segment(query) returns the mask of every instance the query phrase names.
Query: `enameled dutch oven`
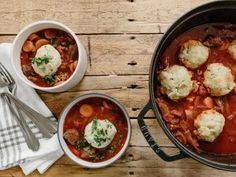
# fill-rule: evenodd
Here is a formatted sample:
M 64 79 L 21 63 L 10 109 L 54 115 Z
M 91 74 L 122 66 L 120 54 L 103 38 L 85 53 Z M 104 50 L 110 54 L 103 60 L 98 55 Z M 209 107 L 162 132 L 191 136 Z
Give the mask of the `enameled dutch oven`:
M 202 5 L 190 11 L 177 20 L 167 31 L 162 38 L 157 46 L 155 51 L 153 57 L 150 68 L 149 81 L 149 93 L 150 97 L 149 101 L 146 105 L 142 110 L 138 116 L 138 123 L 143 134 L 150 146 L 155 152 L 159 157 L 166 161 L 173 161 L 181 159 L 187 157 L 191 157 L 196 160 L 204 164 L 218 169 L 232 171 L 236 171 L 236 155 L 224 156 L 214 155 L 206 153 L 198 153 L 193 149 L 185 146 L 178 141 L 169 130 L 166 125 L 162 117 L 159 109 L 157 105 L 156 105 L 154 92 L 155 90 L 157 78 L 156 73 L 156 69 L 160 61 L 162 55 L 165 50 L 170 44 L 174 39 L 184 32 L 194 27 L 202 24 L 218 22 L 227 22 L 231 23 L 236 24 L 236 1 L 232 0 L 227 0 L 223 1 L 217 1 Z M 166 154 L 154 140 L 151 135 L 146 126 L 144 121 L 144 117 L 148 110 L 152 109 L 154 111 L 156 118 L 160 125 L 163 130 L 168 137 L 180 150 L 179 154 L 174 155 L 170 155 Z

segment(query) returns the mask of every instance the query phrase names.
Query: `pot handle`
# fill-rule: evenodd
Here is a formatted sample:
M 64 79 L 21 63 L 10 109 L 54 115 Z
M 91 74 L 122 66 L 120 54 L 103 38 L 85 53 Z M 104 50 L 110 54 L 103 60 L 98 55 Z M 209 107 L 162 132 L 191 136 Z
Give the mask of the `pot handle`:
M 146 140 L 150 146 L 159 157 L 165 161 L 169 162 L 181 159 L 187 157 L 187 155 L 181 151 L 180 150 L 179 154 L 174 155 L 170 155 L 166 154 L 154 140 L 149 131 L 144 121 L 144 117 L 148 110 L 152 109 L 151 101 L 149 101 L 141 111 L 138 116 L 138 122 L 140 129 Z

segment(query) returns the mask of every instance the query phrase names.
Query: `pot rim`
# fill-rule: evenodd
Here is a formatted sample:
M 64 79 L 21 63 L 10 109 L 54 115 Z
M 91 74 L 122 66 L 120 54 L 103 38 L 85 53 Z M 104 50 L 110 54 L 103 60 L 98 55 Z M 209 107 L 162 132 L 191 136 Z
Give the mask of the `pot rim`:
M 160 113 L 159 109 L 156 104 L 155 99 L 156 99 L 154 93 L 154 79 L 156 72 L 156 67 L 158 64 L 159 59 L 156 57 L 160 55 L 160 49 L 162 49 L 164 44 L 165 44 L 166 40 L 170 35 L 174 31 L 182 24 L 186 22 L 189 19 L 202 13 L 214 10 L 227 8 L 230 9 L 235 9 L 236 11 L 236 5 L 236 1 L 230 0 L 226 0 L 224 1 L 216 1 L 207 3 L 199 6 L 189 11 L 176 20 L 166 31 L 158 43 L 155 49 L 150 66 L 149 71 L 149 101 L 151 104 L 152 110 L 153 110 L 157 120 L 162 129 L 167 136 L 172 142 L 178 148 L 184 153 L 191 157 L 192 158 L 208 166 L 222 170 L 232 171 L 236 171 L 236 164 L 229 164 L 218 162 L 204 158 L 199 154 L 198 153 L 191 150 L 178 141 L 170 131 L 167 127 Z M 235 6 L 230 6 L 226 4 L 228 3 L 234 3 L 235 5 Z

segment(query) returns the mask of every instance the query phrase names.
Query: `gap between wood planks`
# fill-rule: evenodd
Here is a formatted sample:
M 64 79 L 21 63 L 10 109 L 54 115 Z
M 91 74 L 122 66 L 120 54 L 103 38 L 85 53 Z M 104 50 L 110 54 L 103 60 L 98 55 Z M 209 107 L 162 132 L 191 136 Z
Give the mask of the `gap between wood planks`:
M 160 35 L 164 34 L 163 32 L 149 33 L 141 32 L 139 33 L 74 33 L 79 36 L 80 36 L 99 35 L 97 36 L 102 35 L 153 35 L 160 34 Z M 6 34 L 2 33 L 1 35 L 0 33 L 0 36 L 5 36 L 14 37 L 19 33 L 15 34 Z
M 88 54 L 88 62 L 89 64 L 85 75 L 98 76 L 106 76 L 115 75 L 119 76 L 142 75 L 148 75 L 149 71 L 150 63 L 156 45 L 162 35 L 158 34 L 154 35 L 147 34 L 147 35 L 135 34 L 137 35 L 86 35 L 78 36 L 84 46 Z M 0 42 L 12 42 L 15 36 L 0 36 Z
M 184 13 L 193 8 L 204 3 L 211 2 L 208 0 L 150 0 L 149 1 L 135 0 L 132 2 L 125 0 L 114 1 L 108 0 L 97 1 L 91 0 L 82 1 L 70 0 L 62 0 L 54 2 L 48 0 L 42 1 L 36 0 L 32 2 L 28 0 L 20 1 L 9 0 L 1 3 L 0 11 L 1 23 L 1 28 L 0 33 L 16 34 L 21 29 L 25 26 L 33 22 L 44 19 L 59 21 L 68 26 L 74 31 L 79 34 L 86 33 L 90 34 L 105 33 L 149 33 L 164 32 L 169 25 Z

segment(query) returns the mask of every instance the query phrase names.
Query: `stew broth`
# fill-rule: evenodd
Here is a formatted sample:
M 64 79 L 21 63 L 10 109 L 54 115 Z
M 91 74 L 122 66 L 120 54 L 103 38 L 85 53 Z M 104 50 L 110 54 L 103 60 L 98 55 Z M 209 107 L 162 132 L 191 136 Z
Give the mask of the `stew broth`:
M 182 65 L 178 58 L 178 53 L 182 44 L 191 39 L 201 41 L 204 45 L 208 45 L 210 50 L 207 62 L 195 70 L 188 69 L 192 74 L 192 80 L 197 80 L 200 84 L 200 89 L 206 93 L 200 94 L 191 92 L 189 96 L 176 102 L 169 99 L 167 96 L 160 93 L 160 85 L 158 82 L 156 89 L 156 100 L 163 115 L 163 105 L 167 105 L 174 116 L 173 120 L 163 116 L 167 126 L 177 139 L 188 146 L 191 145 L 196 148 L 199 152 L 204 151 L 217 154 L 231 154 L 236 153 L 236 95 L 232 92 L 226 96 L 218 97 L 213 97 L 207 92 L 202 83 L 204 79 L 203 74 L 208 64 L 215 63 L 221 63 L 230 68 L 234 76 L 236 76 L 236 62 L 227 51 L 229 45 L 236 37 L 236 25 L 230 24 L 215 23 L 213 24 L 206 24 L 198 26 L 184 33 L 175 39 L 167 48 L 162 56 L 160 64 L 157 69 L 157 74 L 167 66 L 177 64 Z M 208 97 L 214 98 L 214 108 L 225 116 L 225 125 L 223 131 L 213 143 L 207 142 L 199 141 L 194 134 L 194 121 L 195 117 L 207 108 L 204 107 L 203 100 Z M 190 107 L 192 107 L 194 111 L 192 117 L 186 116 L 185 111 Z M 220 39 L 220 45 L 211 41 L 213 39 Z M 189 102 L 188 99 L 193 99 L 193 102 Z M 199 143 L 200 147 L 197 147 L 197 143 Z M 178 116 L 175 112 L 179 112 Z
M 125 116 L 120 108 L 116 105 L 110 101 L 102 98 L 89 98 L 82 101 L 73 106 L 67 115 L 65 119 L 63 133 L 70 129 L 76 129 L 79 133 L 78 142 L 85 142 L 84 147 L 78 147 L 78 144 L 73 145 L 66 141 L 69 148 L 74 155 L 81 159 L 92 162 L 98 162 L 105 161 L 111 158 L 117 154 L 121 150 L 124 145 L 126 141 L 128 130 L 127 121 Z M 91 122 L 95 118 L 102 120 L 108 120 L 115 126 L 117 131 L 111 143 L 106 147 L 102 149 L 98 149 L 91 146 L 87 143 L 84 137 L 84 133 L 86 125 Z M 90 105 L 94 111 L 87 117 L 85 117 L 81 114 L 80 109 L 82 105 Z M 87 148 L 88 146 L 93 153 L 92 157 L 87 155 L 83 148 Z
M 28 37 L 24 44 L 22 48 L 20 57 L 22 70 L 25 76 L 31 81 L 35 84 L 42 87 L 48 87 L 58 85 L 62 83 L 68 79 L 73 73 L 77 65 L 78 61 L 78 50 L 77 45 L 73 37 L 67 33 L 61 30 L 55 29 L 46 29 L 33 33 Z M 59 53 L 61 57 L 61 64 L 56 72 L 50 80 L 46 79 L 42 77 L 33 70 L 32 65 L 32 60 L 35 56 L 38 49 L 42 46 L 48 44 L 52 45 Z

